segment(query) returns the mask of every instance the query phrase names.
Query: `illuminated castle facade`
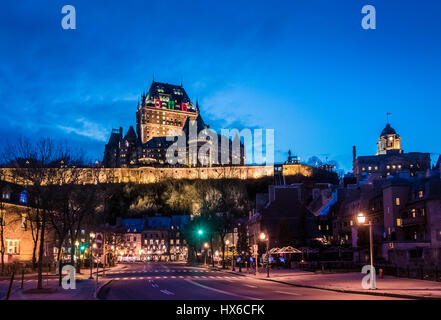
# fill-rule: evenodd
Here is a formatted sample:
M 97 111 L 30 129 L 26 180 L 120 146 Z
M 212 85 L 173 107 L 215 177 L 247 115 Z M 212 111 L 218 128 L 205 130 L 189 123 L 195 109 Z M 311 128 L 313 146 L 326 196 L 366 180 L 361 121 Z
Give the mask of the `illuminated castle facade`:
M 200 114 L 198 102 L 193 104 L 182 85 L 175 85 L 153 81 L 148 92 L 141 95 L 141 101 L 137 104 L 136 119 L 136 132 L 132 125 L 124 136 L 122 128 L 113 129 L 108 142 L 105 147 L 103 162 L 103 167 L 114 168 L 151 166 L 169 166 L 170 150 L 177 154 L 183 155 L 178 163 L 172 163 L 173 166 L 195 167 L 206 166 L 218 166 L 226 156 L 229 160 L 223 165 L 245 165 L 245 154 L 244 147 L 238 137 L 228 137 L 220 136 L 206 137 L 215 132 L 204 122 Z M 221 145 L 221 139 L 224 143 L 225 148 L 206 148 L 211 144 Z M 177 147 L 172 146 L 180 138 L 184 137 L 185 144 L 181 144 Z M 233 146 L 239 146 L 239 152 L 233 152 Z M 197 135 L 191 135 L 192 131 Z

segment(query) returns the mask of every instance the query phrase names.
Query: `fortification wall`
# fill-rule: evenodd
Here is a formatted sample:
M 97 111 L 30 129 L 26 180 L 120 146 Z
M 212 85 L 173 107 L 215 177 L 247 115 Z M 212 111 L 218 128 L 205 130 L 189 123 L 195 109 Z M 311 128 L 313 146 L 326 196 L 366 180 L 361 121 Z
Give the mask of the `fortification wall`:
M 254 166 L 249 166 L 211 167 L 189 168 L 166 168 L 150 167 L 128 168 L 93 168 L 59 169 L 62 170 L 71 170 L 69 173 L 61 175 L 68 181 L 70 177 L 74 176 L 76 183 L 81 184 L 108 183 L 128 183 L 145 184 L 157 182 L 164 179 L 223 179 L 227 178 L 244 179 L 257 179 L 265 177 L 272 177 L 274 174 L 274 166 Z M 313 168 L 309 166 L 301 164 L 296 164 L 292 165 L 283 165 L 283 175 L 287 176 L 292 175 L 298 175 L 311 176 L 313 172 Z M 20 184 L 26 184 L 22 181 L 18 181 L 13 173 L 14 169 L 4 168 L 0 170 L 0 180 L 4 180 L 10 182 Z

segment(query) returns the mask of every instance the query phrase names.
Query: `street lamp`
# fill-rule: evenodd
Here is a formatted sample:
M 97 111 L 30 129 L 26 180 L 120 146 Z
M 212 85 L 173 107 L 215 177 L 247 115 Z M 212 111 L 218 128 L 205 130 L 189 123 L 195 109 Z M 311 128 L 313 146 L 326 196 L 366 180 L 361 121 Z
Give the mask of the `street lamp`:
M 270 273 L 269 262 L 270 264 L 269 257 L 269 235 L 268 237 L 265 233 L 261 233 L 259 236 L 260 240 L 263 241 L 267 241 L 266 245 L 266 249 L 267 265 L 267 277 L 270 277 Z M 257 260 L 256 263 L 257 265 Z
M 366 217 L 363 213 L 359 213 L 357 216 L 357 220 L 359 225 L 368 225 L 369 227 L 369 232 L 370 252 L 370 263 L 371 269 L 370 267 L 371 278 L 371 282 L 370 280 L 371 285 L 371 289 L 376 289 L 375 284 L 375 278 L 373 262 L 373 237 L 372 222 L 370 219 L 367 224 L 366 221 Z

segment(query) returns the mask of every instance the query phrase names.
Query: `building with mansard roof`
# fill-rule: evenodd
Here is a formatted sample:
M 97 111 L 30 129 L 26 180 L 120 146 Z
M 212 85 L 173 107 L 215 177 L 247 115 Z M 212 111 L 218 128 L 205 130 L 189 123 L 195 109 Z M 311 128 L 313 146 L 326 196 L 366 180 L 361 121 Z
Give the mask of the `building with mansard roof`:
M 150 166 L 169 166 L 167 165 L 193 167 L 227 165 L 245 165 L 245 154 L 244 147 L 237 135 L 233 138 L 217 135 L 203 120 L 200 114 L 198 101 L 194 105 L 182 85 L 178 86 L 165 83 L 161 83 L 153 81 L 148 92 L 141 95 L 141 101 L 137 104 L 136 119 L 136 130 L 131 126 L 124 136 L 122 128 L 112 130 L 109 140 L 105 147 L 103 166 L 110 168 Z M 170 158 L 178 159 L 174 163 L 170 163 Z

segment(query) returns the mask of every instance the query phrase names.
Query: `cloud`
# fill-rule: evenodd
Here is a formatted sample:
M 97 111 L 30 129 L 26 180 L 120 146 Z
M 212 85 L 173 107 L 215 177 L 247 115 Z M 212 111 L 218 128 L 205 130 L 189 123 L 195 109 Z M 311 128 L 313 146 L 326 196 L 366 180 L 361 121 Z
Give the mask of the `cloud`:
M 63 131 L 68 134 L 73 133 L 100 141 L 105 142 L 107 138 L 108 132 L 104 127 L 96 123 L 91 122 L 83 118 L 76 119 L 77 124 L 79 125 L 75 127 L 58 125 L 57 127 Z

